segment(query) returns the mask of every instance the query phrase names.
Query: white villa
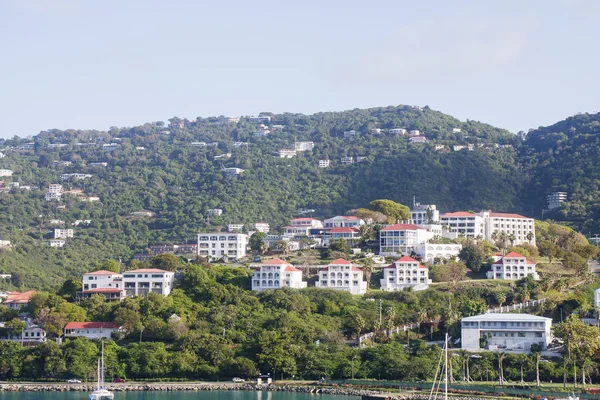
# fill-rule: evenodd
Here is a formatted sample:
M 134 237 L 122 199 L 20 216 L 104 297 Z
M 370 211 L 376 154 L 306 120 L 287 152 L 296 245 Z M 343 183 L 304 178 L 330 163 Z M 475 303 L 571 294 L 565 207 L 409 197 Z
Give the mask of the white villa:
M 535 246 L 535 228 L 534 219 L 517 214 L 499 213 L 489 211 L 485 211 L 478 214 L 484 218 L 484 240 L 493 241 L 496 233 L 496 235 L 502 231 L 508 235 L 515 235 L 514 245 L 518 245 L 523 243 L 527 243 Z
M 515 252 L 511 252 L 492 264 L 491 268 L 487 273 L 487 278 L 490 279 L 513 279 L 512 280 L 524 278 L 528 276 L 532 276 L 536 280 L 540 279 L 536 271 L 536 263 L 527 260 L 525 256 Z
M 121 328 L 117 323 L 113 322 L 69 322 L 64 328 L 64 337 L 84 337 L 90 339 L 98 339 L 100 338 L 111 339 L 112 333 L 120 330 Z
M 274 258 L 261 264 L 259 270 L 255 272 L 252 278 L 252 290 L 257 291 L 282 288 L 284 287 L 300 289 L 302 288 L 306 288 L 307 284 L 306 282 L 302 280 L 302 271 L 294 267 L 290 264 L 278 258 Z
M 428 240 L 434 237 L 434 234 L 419 226 L 411 224 L 394 224 L 381 229 L 380 234 L 380 255 L 387 256 L 398 256 L 412 253 L 419 244 L 424 243 Z
M 350 292 L 351 294 L 360 295 L 366 293 L 367 287 L 367 282 L 363 280 L 363 272 L 362 270 L 346 260 L 340 258 L 334 261 L 329 264 L 319 272 L 319 279 L 315 284 L 316 287 Z
M 74 230 L 72 229 L 60 229 L 56 228 L 58 229 L 54 229 L 54 239 L 60 239 L 73 238 L 74 236 Z
M 298 226 L 314 228 L 323 228 L 323 224 L 322 221 L 316 219 L 310 218 L 296 218 L 291 220 L 291 226 Z
M 125 298 L 125 293 L 122 274 L 104 270 L 100 270 L 83 274 L 82 283 L 82 291 L 78 294 L 82 298 L 90 297 L 93 295 L 99 295 L 103 296 L 108 300 L 121 300 Z
M 385 291 L 397 291 L 410 287 L 414 290 L 422 290 L 427 289 L 431 281 L 428 276 L 428 268 L 422 265 L 416 260 L 407 256 L 403 256 L 388 266 L 383 268 L 383 278 L 380 280 L 381 284 L 381 289 Z
M 440 223 L 448 227 L 451 232 L 455 232 L 465 236 L 467 238 L 473 239 L 479 236 L 483 238 L 484 232 L 484 219 L 479 215 L 467 212 L 462 212 L 453 212 L 440 215 Z
M 440 219 L 440 215 L 439 210 L 438 211 L 435 204 L 430 204 L 432 205 L 415 203 L 410 211 L 411 217 L 409 224 L 419 225 L 432 223 L 434 224 L 439 223 Z
M 348 227 L 355 228 L 360 228 L 360 226 L 365 224 L 365 221 L 358 217 L 354 216 L 336 216 L 331 218 L 330 218 L 323 221 L 323 226 L 326 228 Z
M 125 290 L 127 296 L 143 296 L 149 293 L 157 293 L 166 296 L 170 294 L 175 279 L 174 276 L 174 272 L 151 268 L 149 269 L 140 269 L 123 272 L 123 287 Z
M 422 257 L 424 262 L 434 262 L 434 260 L 439 259 L 452 260 L 457 258 L 463 246 L 459 244 L 442 244 L 426 243 L 422 243 L 415 246 L 414 251 L 417 254 Z
M 233 259 L 239 259 L 245 257 L 248 243 L 248 235 L 240 233 L 224 232 L 218 232 L 216 233 L 202 233 L 198 234 L 198 256 L 205 257 L 213 260 L 217 260 L 226 257 Z
M 461 322 L 461 347 L 466 350 L 479 351 L 483 349 L 494 351 L 501 351 L 506 350 L 520 352 L 529 352 L 532 344 L 539 344 L 544 351 L 551 342 L 551 331 L 552 319 L 526 314 L 494 313 L 486 314 L 463 318 Z

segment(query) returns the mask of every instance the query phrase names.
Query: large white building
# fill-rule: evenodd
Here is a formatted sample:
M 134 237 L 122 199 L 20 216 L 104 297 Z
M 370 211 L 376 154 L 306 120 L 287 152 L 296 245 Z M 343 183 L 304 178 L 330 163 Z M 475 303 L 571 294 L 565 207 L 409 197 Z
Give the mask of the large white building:
M 253 274 L 252 281 L 252 290 L 259 291 L 271 289 L 275 289 L 284 288 L 284 287 L 297 289 L 306 288 L 307 283 L 302 280 L 302 271 L 294 267 L 290 264 L 278 258 L 274 258 L 261 264 L 260 269 Z
M 55 229 L 54 232 L 54 238 L 56 239 L 60 239 L 73 238 L 74 236 L 74 230 L 72 229 Z
M 536 246 L 535 233 L 535 223 L 533 218 L 529 218 L 518 214 L 503 213 L 499 213 L 488 211 L 484 211 L 478 214 L 484 219 L 484 239 L 490 241 L 494 241 L 498 234 L 502 232 L 515 237 L 514 245 L 518 245 L 522 243 L 527 243 Z
M 421 243 L 414 247 L 414 252 L 422 258 L 424 262 L 434 262 L 439 259 L 449 260 L 453 260 L 457 258 L 463 246 L 459 244 L 447 244 L 425 243 Z
M 233 259 L 239 259 L 245 257 L 248 243 L 248 235 L 240 233 L 222 232 L 218 232 L 216 233 L 202 233 L 198 234 L 198 256 L 209 258 L 211 260 L 217 260 L 226 257 Z
M 308 151 L 313 150 L 315 146 L 315 143 L 311 141 L 307 141 L 309 142 L 295 142 L 294 145 L 294 150 L 298 151 L 296 152 Z
M 367 282 L 363 280 L 363 272 L 362 270 L 346 260 L 340 258 L 330 263 L 324 268 L 319 271 L 318 280 L 315 284 L 316 287 L 350 292 L 351 294 L 360 295 L 366 293 L 367 287 Z
M 13 175 L 13 171 L 8 169 L 0 169 L 0 177 L 8 176 L 12 176 Z
M 415 225 L 430 224 L 434 224 L 439 223 L 440 219 L 440 215 L 439 210 L 436 209 L 436 205 L 431 205 L 415 203 L 410 211 L 411 217 L 408 222 Z
M 270 231 L 270 227 L 269 223 L 263 222 L 256 222 L 254 225 L 255 230 L 259 232 L 267 233 L 267 235 Z
M 349 227 L 358 229 L 361 226 L 365 224 L 365 221 L 358 217 L 354 216 L 336 216 L 331 218 L 323 220 L 323 226 L 326 228 Z
M 510 279 L 512 280 L 524 278 L 528 276 L 532 276 L 536 280 L 540 279 L 536 271 L 536 263 L 526 259 L 526 257 L 513 251 L 496 261 L 491 265 L 491 269 L 487 273 L 487 279 Z
M 291 226 L 298 226 L 314 228 L 323 228 L 323 224 L 322 221 L 312 218 L 296 218 L 291 220 Z
M 123 272 L 123 287 L 125 290 L 127 296 L 143 296 L 149 293 L 157 293 L 166 296 L 170 294 L 175 279 L 174 276 L 174 272 L 150 268 L 152 269 L 140 269 Z
M 426 242 L 434 237 L 434 233 L 428 231 L 422 227 L 411 224 L 394 224 L 381 229 L 380 234 L 380 250 L 379 254 L 385 256 L 397 256 L 410 254 L 415 251 L 418 245 Z
M 120 326 L 114 322 L 68 322 L 64 329 L 64 337 L 84 337 L 90 339 L 90 340 L 103 338 L 106 339 L 111 339 L 112 333 L 121 330 Z
M 494 313 L 486 314 L 463 318 L 461 322 L 461 349 L 476 351 L 483 349 L 494 351 L 507 351 L 529 352 L 532 344 L 536 344 L 545 350 L 551 342 L 551 331 L 552 319 L 526 314 Z
M 223 211 L 224 210 L 216 208 L 218 209 L 208 209 L 207 212 L 208 216 L 221 216 L 223 213 Z
M 86 179 L 92 177 L 92 175 L 90 174 L 76 173 L 69 173 L 67 174 L 62 174 L 61 176 L 61 180 L 64 181 L 81 180 Z
M 567 201 L 567 192 L 553 192 L 547 196 L 547 205 L 549 210 L 552 210 L 561 207 L 562 203 L 566 201 Z
M 457 212 L 445 213 L 440 216 L 440 223 L 448 228 L 451 232 L 455 232 L 467 238 L 473 239 L 479 237 L 484 238 L 484 218 L 479 215 L 467 212 Z
M 103 296 L 108 300 L 121 300 L 125 297 L 125 293 L 122 274 L 104 270 L 100 270 L 83 274 L 82 281 L 82 291 L 78 294 L 82 298 L 90 297 L 94 295 L 99 295 Z
M 383 278 L 380 280 L 381 284 L 381 289 L 385 291 L 395 291 L 402 290 L 409 287 L 413 290 L 422 290 L 427 289 L 431 281 L 428 276 L 428 268 L 422 265 L 416 260 L 408 256 L 403 256 L 388 266 L 383 268 Z

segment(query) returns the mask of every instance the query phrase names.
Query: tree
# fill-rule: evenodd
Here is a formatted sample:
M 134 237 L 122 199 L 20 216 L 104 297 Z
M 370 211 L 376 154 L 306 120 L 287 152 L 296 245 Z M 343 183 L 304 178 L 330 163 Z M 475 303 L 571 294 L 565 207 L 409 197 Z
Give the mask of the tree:
M 76 293 L 82 290 L 82 280 L 78 277 L 71 277 L 66 280 L 61 287 L 58 292 L 59 295 L 68 300 L 74 300 L 76 296 Z
M 96 361 L 98 358 L 98 347 L 91 341 L 85 338 L 75 338 L 66 342 L 63 347 L 63 351 L 66 364 L 69 369 L 69 373 L 78 378 L 88 379 L 94 376 L 96 368 Z
M 120 273 L 121 267 L 121 266 L 120 262 L 111 259 L 107 261 L 103 264 L 97 267 L 95 270 L 105 270 L 116 273 Z
M 469 269 L 475 272 L 479 271 L 482 267 L 482 265 L 487 258 L 485 253 L 481 247 L 473 241 L 467 241 L 467 243 L 463 245 L 463 247 L 459 253 L 459 257 L 466 265 Z
M 131 309 L 127 308 L 119 308 L 115 313 L 115 322 L 124 328 L 125 334 L 128 335 L 135 331 L 139 331 L 143 330 L 143 327 L 139 313 Z
M 333 251 L 337 251 L 348 254 L 352 251 L 346 240 L 342 238 L 338 238 L 340 239 L 330 239 L 330 249 Z
M 262 252 L 263 250 L 263 242 L 267 235 L 266 233 L 262 232 L 256 232 L 250 237 L 249 242 L 250 248 L 254 251 L 258 252 Z
M 180 261 L 178 257 L 171 253 L 164 253 L 151 258 L 150 260 L 152 268 L 155 268 L 170 271 L 177 271 L 180 266 Z
M 530 348 L 530 354 L 533 360 L 536 370 L 536 386 L 540 387 L 540 382 L 539 365 L 541 357 L 541 353 L 542 349 L 538 344 L 532 344 Z
M 552 263 L 552 260 L 560 255 L 560 250 L 559 246 L 550 241 L 544 240 L 538 243 L 537 245 L 541 256 L 548 257 L 550 263 Z
M 453 291 L 456 290 L 458 283 L 466 278 L 466 267 L 464 263 L 455 261 L 448 261 L 447 263 L 441 266 L 438 270 L 438 277 L 441 281 L 449 283 Z
M 406 206 L 391 200 L 382 199 L 380 200 L 375 200 L 370 202 L 370 209 L 373 211 L 379 212 L 385 215 L 388 223 L 395 223 L 401 220 L 410 220 L 410 209 Z

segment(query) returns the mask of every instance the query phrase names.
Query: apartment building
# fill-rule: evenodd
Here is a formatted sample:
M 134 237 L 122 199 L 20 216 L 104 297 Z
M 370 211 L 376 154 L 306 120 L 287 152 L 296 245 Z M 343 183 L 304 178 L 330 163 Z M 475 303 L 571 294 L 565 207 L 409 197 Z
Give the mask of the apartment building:
M 278 153 L 279 157 L 282 158 L 292 158 L 296 156 L 297 155 L 297 151 L 292 149 L 280 149 Z
M 228 232 L 240 232 L 243 230 L 244 224 L 228 224 Z
M 326 159 L 328 160 L 319 160 L 319 167 L 322 168 L 326 168 L 330 166 L 330 160 Z
M 381 229 L 380 234 L 380 249 L 379 254 L 385 256 L 398 256 L 412 254 L 419 244 L 425 243 L 434 237 L 434 233 L 430 232 L 419 226 L 411 224 L 394 224 Z
M 316 287 L 321 288 L 326 288 L 335 290 L 346 291 L 355 295 L 361 295 L 367 292 L 367 282 L 363 280 L 363 271 L 348 261 L 340 258 L 332 262 L 319 271 L 318 280 L 315 284 Z
M 62 174 L 61 176 L 61 180 L 64 181 L 83 180 L 89 178 L 93 177 L 92 176 L 91 174 L 75 173 L 69 173 L 67 174 Z
M 198 234 L 198 255 L 213 260 L 217 260 L 225 257 L 233 259 L 239 259 L 245 257 L 248 244 L 248 235 L 240 233 L 220 232 L 215 233 L 202 233 Z
M 76 295 L 80 298 L 86 298 L 95 295 L 105 296 L 106 300 L 112 301 L 116 300 L 119 301 L 125 298 L 126 293 L 125 293 L 122 274 L 104 270 L 100 270 L 83 274 L 82 281 L 82 291 Z
M 444 244 L 426 243 L 422 243 L 415 246 L 414 250 L 415 254 L 416 254 L 422 258 L 424 262 L 429 262 L 433 263 L 437 260 L 456 260 L 463 246 L 459 244 Z
M 73 238 L 74 236 L 74 230 L 72 229 L 54 229 L 54 239 L 62 239 Z
M 511 280 L 522 279 L 530 275 L 535 280 L 539 280 L 539 277 L 536 271 L 536 263 L 526 259 L 526 257 L 513 251 L 496 261 L 491 265 L 491 269 L 487 273 L 487 279 L 509 279 Z
M 149 269 L 140 269 L 123 272 L 123 287 L 125 290 L 127 296 L 144 296 L 150 293 L 157 293 L 166 296 L 170 294 L 175 279 L 174 276 L 174 272 L 151 268 Z
M 477 351 L 484 349 L 492 351 L 502 351 L 529 352 L 533 343 L 538 345 L 545 351 L 551 342 L 551 331 L 552 319 L 526 314 L 494 313 L 486 314 L 468 317 L 461 320 L 461 348 L 466 350 Z
M 208 209 L 207 212 L 208 216 L 221 216 L 223 213 L 223 211 L 224 210 L 216 208 L 218 209 Z
M 427 289 L 431 281 L 428 276 L 428 268 L 422 265 L 416 260 L 408 256 L 403 256 L 388 266 L 383 268 L 383 277 L 380 281 L 382 290 L 387 291 L 399 291 L 409 287 L 415 291 Z
M 432 224 L 439 223 L 440 219 L 440 215 L 439 211 L 434 204 L 426 204 L 414 203 L 412 208 L 410 211 L 411 218 L 408 222 L 413 225 Z
M 256 222 L 254 225 L 255 230 L 259 232 L 267 233 L 267 235 L 270 231 L 270 227 L 269 223 L 263 222 Z
M 68 322 L 64 328 L 64 337 L 84 337 L 91 340 L 103 338 L 106 339 L 111 339 L 113 333 L 118 331 L 122 328 L 115 322 Z
M 354 159 L 355 158 L 346 156 L 347 157 L 341 157 L 340 159 L 340 163 L 343 165 L 349 165 L 354 163 Z
M 535 223 L 533 218 L 529 218 L 518 214 L 491 212 L 493 211 L 484 211 L 478 214 L 484 219 L 484 239 L 490 241 L 494 241 L 502 231 L 506 234 L 515 238 L 513 244 L 518 245 L 523 243 L 527 243 L 536 246 L 535 233 Z
M 294 267 L 290 264 L 278 258 L 274 258 L 261 264 L 258 270 L 253 274 L 252 281 L 252 290 L 257 291 L 282 288 L 284 287 L 297 289 L 306 288 L 307 284 L 306 282 L 302 280 L 302 271 Z
M 309 151 L 313 150 L 315 146 L 315 143 L 311 141 L 306 141 L 308 142 L 295 142 L 294 145 L 294 150 L 298 152 Z
M 567 192 L 553 192 L 546 197 L 548 210 L 552 210 L 561 207 L 561 206 L 563 202 L 567 201 Z
M 445 213 L 440 215 L 440 223 L 448 228 L 451 232 L 455 232 L 464 237 L 473 239 L 477 237 L 484 238 L 484 228 L 485 222 L 483 217 L 477 214 L 458 211 L 460 212 L 455 212 Z
M 8 169 L 0 169 L 0 177 L 11 176 L 13 175 L 13 171 Z
M 319 220 L 312 218 L 296 218 L 291 220 L 290 224 L 291 226 L 302 227 L 319 228 L 323 228 L 323 223 Z
M 326 228 L 349 227 L 358 229 L 361 226 L 365 224 L 365 221 L 358 217 L 354 216 L 337 216 L 324 220 L 323 223 L 324 228 Z
M 47 242 L 47 244 L 48 246 L 53 247 L 64 247 L 66 241 L 61 239 L 52 239 Z

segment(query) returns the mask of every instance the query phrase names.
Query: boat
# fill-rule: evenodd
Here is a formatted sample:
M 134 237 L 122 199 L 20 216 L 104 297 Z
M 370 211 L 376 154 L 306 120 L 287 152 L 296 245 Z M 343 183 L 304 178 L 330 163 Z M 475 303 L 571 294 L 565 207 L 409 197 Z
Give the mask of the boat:
M 103 345 L 103 340 L 102 343 L 101 359 L 98 360 L 97 379 L 97 388 L 93 391 L 89 393 L 88 400 L 100 400 L 104 399 L 113 400 L 114 398 L 114 393 L 105 388 L 104 358 Z
M 444 400 L 448 400 L 448 335 L 446 332 L 445 337 L 444 347 L 439 361 L 437 370 L 435 375 L 433 384 L 429 395 L 428 400 L 433 400 L 437 399 L 440 394 Z M 442 380 L 444 383 L 443 391 L 444 392 L 440 393 L 440 387 Z

